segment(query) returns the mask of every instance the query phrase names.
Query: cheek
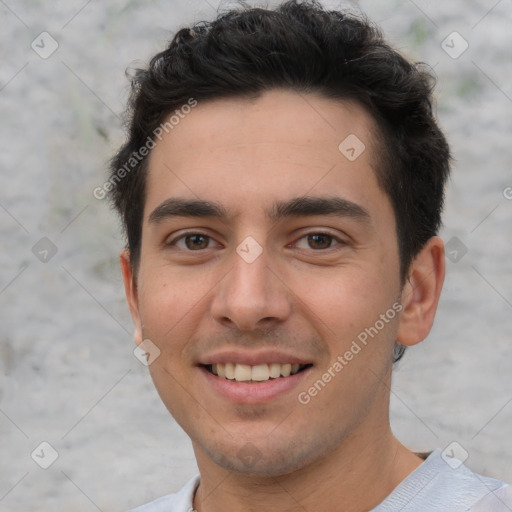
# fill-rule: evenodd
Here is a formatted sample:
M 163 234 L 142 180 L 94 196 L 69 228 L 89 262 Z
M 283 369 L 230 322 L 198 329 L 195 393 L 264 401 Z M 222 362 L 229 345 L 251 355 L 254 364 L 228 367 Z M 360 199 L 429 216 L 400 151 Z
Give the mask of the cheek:
M 316 273 L 309 272 L 307 277 L 300 284 L 300 298 L 327 324 L 354 326 L 367 316 L 379 301 L 379 291 L 384 288 L 383 283 L 378 281 L 375 276 L 362 267 L 353 266 L 344 268 L 337 268 L 328 273 Z
M 295 289 L 303 315 L 309 318 L 324 338 L 331 358 L 335 358 L 346 351 L 360 334 L 363 341 L 367 332 L 368 340 L 387 340 L 383 343 L 379 343 L 378 351 L 386 353 L 396 330 L 397 319 L 393 311 L 393 319 L 389 314 L 383 327 L 380 315 L 384 314 L 392 307 L 398 293 L 398 287 L 390 281 L 392 272 L 384 272 L 376 267 L 353 266 L 349 268 L 338 268 L 329 275 L 309 273 L 306 279 L 298 281 Z M 377 321 L 378 334 L 375 334 L 375 325 Z
M 146 273 L 143 277 L 143 286 L 139 292 L 140 308 L 143 325 L 148 337 L 154 336 L 158 339 L 162 339 L 167 332 L 171 329 L 176 328 L 179 319 L 184 319 L 189 315 L 193 314 L 194 298 L 194 294 L 187 293 L 187 287 L 161 270 L 155 269 L 154 272 Z M 188 289 L 193 289 L 193 286 L 189 286 Z
M 143 335 L 157 344 L 168 364 L 176 365 L 179 359 L 178 355 L 182 352 L 196 332 L 198 327 L 207 315 L 208 303 L 215 288 L 215 280 L 209 278 L 204 273 L 185 269 L 180 271 L 161 265 L 147 265 L 148 270 L 141 277 L 144 284 L 139 291 L 140 310 L 143 327 Z

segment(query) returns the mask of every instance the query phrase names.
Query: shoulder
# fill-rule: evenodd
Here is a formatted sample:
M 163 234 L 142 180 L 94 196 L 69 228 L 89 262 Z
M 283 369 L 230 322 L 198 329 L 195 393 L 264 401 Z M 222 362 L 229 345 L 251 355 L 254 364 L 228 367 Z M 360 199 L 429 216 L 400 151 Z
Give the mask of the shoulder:
M 468 512 L 509 512 L 512 508 L 512 486 L 505 484 L 496 490 L 491 491 L 483 498 L 476 503 Z
M 191 512 L 193 509 L 192 504 L 195 491 L 199 483 L 199 476 L 194 476 L 181 490 L 176 493 L 167 495 L 159 498 L 149 503 L 140 506 L 128 512 Z
M 494 503 L 502 496 L 510 501 L 510 487 L 502 481 L 474 473 L 461 462 L 453 458 L 444 457 L 440 450 L 434 450 L 421 466 L 412 473 L 377 507 L 371 512 L 389 512 L 399 510 L 403 512 L 435 512 L 441 510 L 449 510 L 453 512 L 490 512 L 496 510 L 488 503 Z M 512 510 L 509 508 L 497 508 L 496 512 Z

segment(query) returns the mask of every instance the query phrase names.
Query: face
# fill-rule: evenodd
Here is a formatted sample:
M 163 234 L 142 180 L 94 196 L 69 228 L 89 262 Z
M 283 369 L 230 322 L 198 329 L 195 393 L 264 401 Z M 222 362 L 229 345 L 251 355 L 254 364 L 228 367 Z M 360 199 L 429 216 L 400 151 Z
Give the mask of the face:
M 232 98 L 201 103 L 153 149 L 149 163 L 140 263 L 135 279 L 124 256 L 125 282 L 136 329 L 136 343 L 148 339 L 161 351 L 149 368 L 156 387 L 169 411 L 191 438 L 199 461 L 206 458 L 227 469 L 259 475 L 278 475 L 303 468 L 335 452 L 360 433 L 377 430 L 387 422 L 391 356 L 399 325 L 400 270 L 394 214 L 388 197 L 378 186 L 375 173 L 377 143 L 372 117 L 356 104 L 275 89 L 254 100 Z

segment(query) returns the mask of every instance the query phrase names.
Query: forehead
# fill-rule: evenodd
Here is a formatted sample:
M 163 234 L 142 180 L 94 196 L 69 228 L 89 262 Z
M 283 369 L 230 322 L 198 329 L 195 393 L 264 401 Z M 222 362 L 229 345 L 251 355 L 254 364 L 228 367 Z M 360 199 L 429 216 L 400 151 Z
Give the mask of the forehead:
M 254 99 L 230 98 L 201 102 L 158 142 L 150 155 L 146 195 L 145 219 L 156 206 L 170 197 L 209 199 L 226 205 L 230 210 L 239 213 L 250 208 L 254 212 L 265 209 L 272 203 L 306 195 L 340 195 L 353 202 L 372 204 L 374 208 L 386 207 L 387 198 L 378 186 L 374 169 L 376 164 L 377 132 L 375 122 L 365 109 L 352 102 L 328 99 L 316 94 L 302 94 L 286 90 L 271 90 Z

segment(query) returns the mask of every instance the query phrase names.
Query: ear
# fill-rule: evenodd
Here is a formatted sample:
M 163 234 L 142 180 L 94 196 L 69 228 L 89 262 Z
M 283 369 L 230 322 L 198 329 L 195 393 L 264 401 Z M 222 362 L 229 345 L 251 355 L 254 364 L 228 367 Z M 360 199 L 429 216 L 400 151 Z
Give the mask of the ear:
M 409 269 L 407 279 L 402 291 L 401 300 L 403 308 L 400 319 L 397 336 L 397 341 L 406 346 L 414 345 L 425 339 L 430 331 L 433 323 L 443 283 L 445 272 L 444 243 L 440 237 L 435 236 L 430 239 L 411 263 Z
M 142 327 L 142 322 L 139 311 L 138 292 L 136 278 L 130 260 L 130 252 L 126 249 L 120 253 L 120 264 L 122 272 L 126 298 L 130 309 L 131 315 L 135 325 L 134 340 L 137 345 L 141 344 L 143 340 Z

